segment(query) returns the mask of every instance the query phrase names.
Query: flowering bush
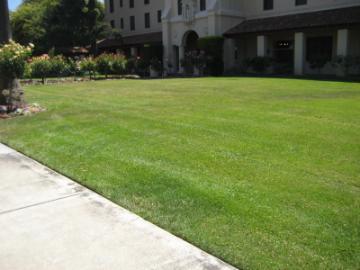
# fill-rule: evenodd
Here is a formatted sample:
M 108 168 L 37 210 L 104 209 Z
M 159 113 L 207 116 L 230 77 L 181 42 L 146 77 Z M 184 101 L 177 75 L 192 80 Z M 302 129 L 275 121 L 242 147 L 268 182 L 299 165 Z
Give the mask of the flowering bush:
M 106 79 L 109 73 L 110 75 L 112 71 L 113 59 L 113 54 L 109 54 L 103 53 L 96 58 L 96 61 L 97 71 L 101 74 L 105 75 Z
M 63 56 L 59 55 L 57 56 L 51 57 L 49 60 L 51 65 L 50 76 L 57 77 L 65 76 L 69 76 L 70 74 L 70 68 L 68 62 Z
M 118 54 L 110 54 L 104 53 L 100 55 L 95 59 L 96 67 L 96 69 L 98 72 L 106 77 L 110 74 L 121 74 L 125 73 L 127 64 L 127 61 L 124 55 Z
M 27 59 L 31 56 L 32 50 L 34 46 L 30 43 L 29 46 L 23 46 L 11 40 L 10 42 L 0 47 L 0 73 L 8 77 L 13 78 L 19 78 L 23 76 L 25 69 Z
M 31 76 L 36 78 L 37 77 L 42 79 L 42 83 L 44 84 L 47 77 L 50 76 L 52 70 L 52 66 L 50 61 L 50 57 L 48 55 L 44 54 L 44 55 L 37 57 L 33 57 L 30 61 Z
M 127 61 L 124 55 L 119 54 L 115 54 L 114 56 L 113 54 L 113 59 L 112 72 L 115 74 L 123 74 L 127 71 L 126 70 Z
M 83 59 L 80 62 L 80 67 L 81 71 L 88 74 L 90 78 L 90 80 L 93 78 L 91 77 L 95 75 L 97 66 L 95 61 L 92 57 L 88 57 Z

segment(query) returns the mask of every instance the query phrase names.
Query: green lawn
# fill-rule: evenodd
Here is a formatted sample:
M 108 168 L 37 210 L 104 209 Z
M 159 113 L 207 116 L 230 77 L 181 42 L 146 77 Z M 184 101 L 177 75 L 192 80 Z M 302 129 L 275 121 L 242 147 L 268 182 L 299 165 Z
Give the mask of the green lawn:
M 47 112 L 33 116 L 0 121 L 0 140 L 87 186 L 135 213 L 234 265 L 244 269 L 360 269 L 360 83 L 353 83 L 287 79 L 233 78 L 205 78 L 201 79 L 138 80 L 101 81 L 69 84 L 26 87 L 28 100 L 39 103 L 48 108 Z

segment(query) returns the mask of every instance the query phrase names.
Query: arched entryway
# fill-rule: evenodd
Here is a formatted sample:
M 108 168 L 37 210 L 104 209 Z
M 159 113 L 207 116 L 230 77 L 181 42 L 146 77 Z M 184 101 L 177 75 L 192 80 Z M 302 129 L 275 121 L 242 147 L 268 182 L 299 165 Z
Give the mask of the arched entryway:
M 182 46 L 184 47 L 185 52 L 188 52 L 197 50 L 197 42 L 199 38 L 199 36 L 195 31 L 191 30 L 192 31 L 189 31 L 184 34 L 182 42 Z

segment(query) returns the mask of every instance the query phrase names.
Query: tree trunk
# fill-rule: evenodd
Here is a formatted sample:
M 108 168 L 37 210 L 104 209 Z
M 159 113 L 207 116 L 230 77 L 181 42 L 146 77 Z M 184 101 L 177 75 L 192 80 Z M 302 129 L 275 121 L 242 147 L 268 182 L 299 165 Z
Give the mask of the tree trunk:
M 20 103 L 23 103 L 23 91 L 21 88 L 19 81 L 15 78 L 9 78 L 4 76 L 0 74 L 0 104 L 4 104 L 11 103 L 7 105 L 20 106 Z M 6 0 L 0 0 L 0 45 L 3 44 L 8 43 L 12 37 L 11 33 L 9 16 L 8 1 Z M 16 97 L 20 98 L 18 100 L 11 98 L 9 99 L 4 96 L 3 90 L 8 89 L 11 93 L 10 97 Z

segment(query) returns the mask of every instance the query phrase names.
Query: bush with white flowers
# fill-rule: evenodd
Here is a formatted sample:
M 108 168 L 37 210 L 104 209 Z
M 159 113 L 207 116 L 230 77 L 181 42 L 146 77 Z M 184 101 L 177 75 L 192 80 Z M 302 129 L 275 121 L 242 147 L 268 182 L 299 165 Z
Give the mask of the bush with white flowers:
M 32 43 L 27 46 L 23 46 L 11 40 L 9 43 L 0 46 L 0 74 L 9 78 L 21 78 L 24 74 L 26 63 L 32 52 L 33 47 Z

